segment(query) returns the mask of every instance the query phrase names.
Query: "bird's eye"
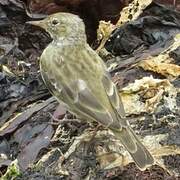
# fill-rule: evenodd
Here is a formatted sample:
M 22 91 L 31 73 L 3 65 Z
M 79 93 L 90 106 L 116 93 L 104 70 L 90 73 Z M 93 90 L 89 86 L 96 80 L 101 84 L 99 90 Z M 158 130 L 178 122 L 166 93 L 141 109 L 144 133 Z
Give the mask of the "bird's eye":
M 53 19 L 52 21 L 52 25 L 54 25 L 54 26 L 58 24 L 60 22 L 56 19 Z

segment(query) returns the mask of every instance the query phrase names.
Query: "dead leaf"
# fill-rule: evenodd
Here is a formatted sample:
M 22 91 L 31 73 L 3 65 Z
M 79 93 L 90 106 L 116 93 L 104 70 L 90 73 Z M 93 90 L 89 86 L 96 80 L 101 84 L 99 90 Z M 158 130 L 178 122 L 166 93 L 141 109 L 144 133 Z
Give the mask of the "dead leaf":
M 51 98 L 50 98 L 44 102 L 37 104 L 33 105 L 33 106 L 22 113 L 20 113 L 15 117 L 4 124 L 0 129 L 0 137 L 10 133 L 17 129 L 20 124 L 28 120 L 33 114 L 37 112 L 41 109 L 44 108 L 51 103 L 55 101 L 54 97 L 53 97 Z
M 180 77 L 180 66 L 174 64 L 166 63 L 161 63 L 156 61 L 156 58 L 152 58 L 148 60 L 144 60 L 139 63 L 138 66 L 143 68 L 145 70 L 152 71 L 160 74 L 164 76 L 169 79 L 171 79 L 175 77 L 176 79 L 179 75 Z
M 146 0 L 148 1 L 140 0 L 135 0 L 131 3 L 120 12 L 120 17 L 116 25 L 111 24 L 111 22 L 100 21 L 99 26 L 97 31 L 98 37 L 101 41 L 101 43 L 98 48 L 97 51 L 99 52 L 104 46 L 106 42 L 109 38 L 113 30 L 119 27 L 132 20 L 138 19 L 137 18 L 143 11 L 147 6 L 151 4 L 152 0 Z
M 154 111 L 160 102 L 161 99 L 164 99 L 165 101 L 166 106 L 170 108 L 174 112 L 177 107 L 176 100 L 177 92 L 176 88 L 167 80 L 155 79 L 151 76 L 149 77 L 145 77 L 139 80 L 135 80 L 135 82 L 130 84 L 122 89 L 122 91 L 120 92 L 125 109 L 126 113 L 129 114 L 139 114 L 143 112 L 147 112 L 150 113 L 154 112 Z M 164 92 L 168 93 L 168 97 L 164 96 Z M 143 100 L 141 98 L 145 97 Z
M 24 171 L 25 170 L 33 163 L 36 158 L 38 154 L 41 149 L 47 147 L 49 145 L 50 141 L 51 138 L 53 134 L 53 130 L 51 125 L 48 125 L 46 124 L 43 131 L 36 135 L 36 137 L 32 138 L 32 140 L 28 143 L 24 147 L 21 151 L 17 158 L 18 160 L 19 167 Z

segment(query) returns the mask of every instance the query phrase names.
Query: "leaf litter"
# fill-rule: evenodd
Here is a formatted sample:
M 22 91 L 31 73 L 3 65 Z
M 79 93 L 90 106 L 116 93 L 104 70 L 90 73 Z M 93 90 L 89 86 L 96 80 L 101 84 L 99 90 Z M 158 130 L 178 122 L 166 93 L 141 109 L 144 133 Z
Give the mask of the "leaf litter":
M 106 6 L 109 2 L 100 3 L 101 12 L 97 7 L 95 0 L 90 3 L 86 0 L 74 1 L 67 1 L 57 3 L 53 0 L 43 2 L 30 0 L 26 2 L 8 0 L 0 2 L 1 7 L 0 22 L 0 58 L 1 62 L 0 87 L 1 98 L 0 103 L 1 124 L 0 131 L 0 150 L 1 154 L 0 163 L 1 172 L 5 175 L 11 174 L 11 164 L 14 160 L 19 162 L 14 164 L 22 173 L 15 173 L 16 179 L 30 178 L 51 179 L 111 179 L 115 178 L 126 179 L 137 177 L 137 179 L 175 179 L 179 177 L 179 140 L 180 136 L 179 127 L 179 61 L 180 55 L 179 51 L 180 15 L 178 11 L 164 5 L 160 2 L 136 0 L 117 6 L 116 1 L 111 1 L 112 9 L 107 13 Z M 156 159 L 156 164 L 147 170 L 142 172 L 136 168 L 131 158 L 121 145 L 107 129 L 101 128 L 93 138 L 95 124 L 89 124 L 77 120 L 62 107 L 53 114 L 57 103 L 50 95 L 45 87 L 39 74 L 38 57 L 44 48 L 51 40 L 47 34 L 38 29 L 23 25 L 29 18 L 37 19 L 58 11 L 66 11 L 71 12 L 75 11 L 85 19 L 89 40 L 95 39 L 96 33 L 89 29 L 97 30 L 98 22 L 104 18 L 107 22 L 100 21 L 100 25 L 97 36 L 100 43 L 97 50 L 105 60 L 114 81 L 118 85 L 128 118 L 132 126 Z M 89 8 L 89 12 L 81 12 L 82 7 Z M 115 13 L 119 10 L 120 16 L 111 12 L 116 5 Z M 102 13 L 91 12 L 93 8 Z M 92 14 L 91 19 L 86 13 Z M 59 120 L 55 124 L 55 121 L 59 116 Z M 126 7 L 120 12 L 125 5 Z

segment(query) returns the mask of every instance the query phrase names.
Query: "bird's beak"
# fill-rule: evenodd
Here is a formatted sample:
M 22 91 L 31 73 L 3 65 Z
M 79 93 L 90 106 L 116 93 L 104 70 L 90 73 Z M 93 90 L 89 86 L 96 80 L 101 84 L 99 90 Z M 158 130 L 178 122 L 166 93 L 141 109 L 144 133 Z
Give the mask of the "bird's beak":
M 35 26 L 38 26 L 44 29 L 46 29 L 46 23 L 42 20 L 38 21 L 29 21 L 25 23 L 30 24 Z

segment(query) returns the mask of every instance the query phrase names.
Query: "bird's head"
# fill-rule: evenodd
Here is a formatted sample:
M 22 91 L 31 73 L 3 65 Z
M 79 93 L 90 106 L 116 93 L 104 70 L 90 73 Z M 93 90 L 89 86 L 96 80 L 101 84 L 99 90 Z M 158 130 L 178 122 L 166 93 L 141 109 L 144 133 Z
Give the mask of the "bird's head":
M 69 13 L 65 13 L 59 12 L 61 13 L 56 13 L 49 16 L 42 20 L 38 21 L 30 21 L 26 23 L 31 24 L 37 26 L 38 26 L 46 30 L 51 36 L 54 40 L 56 40 L 60 38 L 64 39 L 69 38 L 75 38 L 82 39 L 86 41 L 85 28 L 85 26 L 82 20 L 79 16 Z

